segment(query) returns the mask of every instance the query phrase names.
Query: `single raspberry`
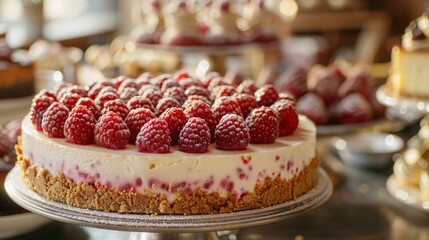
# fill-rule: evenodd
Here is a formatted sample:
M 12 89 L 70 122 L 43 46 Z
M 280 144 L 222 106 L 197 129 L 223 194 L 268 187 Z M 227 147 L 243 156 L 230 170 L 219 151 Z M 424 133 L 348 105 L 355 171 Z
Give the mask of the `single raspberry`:
M 77 94 L 81 96 L 82 97 L 87 97 L 88 91 L 89 90 L 84 87 L 85 86 L 80 86 L 74 85 L 74 86 L 67 88 L 67 93 L 72 94 Z
M 117 93 L 111 92 L 107 92 L 102 94 L 100 91 L 100 93 L 95 100 L 95 103 L 102 108 L 105 106 L 103 105 L 109 101 L 114 100 L 119 98 L 119 95 Z
M 352 124 L 366 122 L 372 119 L 373 115 L 372 114 L 372 109 L 370 104 L 366 98 L 362 95 L 358 93 L 353 93 L 344 98 L 339 102 L 336 110 L 338 119 L 339 119 L 340 123 L 345 124 Z
M 224 81 L 233 86 L 237 86 L 241 84 L 244 80 L 243 76 L 239 73 L 235 71 L 228 71 L 225 76 L 224 79 Z
M 174 87 L 180 87 L 179 83 L 174 79 L 168 79 L 163 82 L 161 87 L 161 91 L 165 93 L 165 91 L 168 91 L 166 90 Z
M 101 110 L 100 106 L 97 105 L 91 98 L 87 97 L 83 98 L 80 98 L 76 104 L 76 106 L 85 106 L 91 111 L 94 116 L 97 121 L 101 115 Z
M 251 143 L 273 143 L 279 135 L 279 117 L 277 111 L 269 107 L 263 106 L 253 110 L 250 114 L 245 121 L 246 125 L 249 127 L 251 139 Z
M 58 101 L 64 104 L 69 110 L 73 109 L 76 104 L 80 98 L 82 98 L 83 97 L 75 93 L 67 93 L 62 96 L 62 98 Z
M 97 98 L 101 95 L 102 95 L 108 92 L 111 92 L 117 95 L 118 97 L 119 95 L 117 91 L 114 87 L 110 86 L 106 86 L 104 87 L 103 87 L 100 91 L 97 96 Z
M 186 89 L 185 94 L 187 96 L 194 95 L 198 95 L 203 96 L 208 98 L 210 97 L 210 93 L 206 88 L 199 86 L 191 86 Z
M 211 136 L 215 137 L 214 136 L 214 132 L 216 125 L 216 121 L 213 113 L 209 105 L 203 101 L 199 100 L 194 100 L 189 103 L 186 107 L 184 111 L 188 118 L 197 117 L 201 118 L 206 121 L 208 126 L 210 130 Z
M 175 99 L 170 97 L 166 97 L 168 98 L 162 98 L 158 103 L 156 107 L 158 115 L 159 114 L 161 114 L 168 109 L 172 107 L 181 107 L 180 103 Z
M 228 83 L 226 83 L 222 77 L 216 77 L 210 81 L 210 83 L 207 88 L 209 91 L 213 91 L 214 88 L 218 86 L 224 85 L 228 85 Z
M 297 112 L 306 116 L 311 120 L 317 125 L 322 125 L 327 123 L 328 119 L 328 114 L 326 105 L 320 97 L 313 93 L 307 93 L 299 99 L 298 100 L 296 104 L 296 108 Z
M 5 156 L 10 154 L 13 150 L 13 144 L 11 140 L 10 140 L 8 136 L 5 132 L 6 131 L 0 131 L 0 158 L 4 157 Z
M 30 115 L 31 121 L 33 125 L 38 131 L 42 131 L 42 120 L 44 112 L 45 112 L 52 103 L 56 102 L 54 98 L 46 96 L 40 96 L 42 97 L 37 97 L 33 98 L 32 105 L 30 111 Z
M 130 88 L 137 89 L 137 82 L 136 84 L 135 80 L 131 79 L 127 78 L 129 79 L 124 80 L 120 85 L 117 91 L 119 95 L 120 94 L 123 93 L 126 88 Z
M 179 85 L 186 91 L 189 87 L 194 86 L 196 86 L 204 88 L 203 84 L 198 80 L 193 78 L 187 78 L 183 79 L 179 81 Z
M 62 98 L 64 94 L 65 95 L 67 92 L 68 88 L 62 88 L 56 95 L 56 99 L 58 100 Z
M 142 126 L 150 120 L 156 118 L 156 116 L 151 110 L 144 108 L 138 108 L 136 109 L 132 109 L 129 113 L 127 117 L 125 118 L 125 122 L 130 132 L 130 134 L 129 143 L 135 144 L 136 138 Z
M 340 87 L 338 91 L 340 98 L 343 98 L 348 95 L 354 93 L 359 93 L 363 96 L 369 101 L 371 100 L 373 94 L 374 86 L 374 81 L 367 71 L 363 68 L 359 66 L 355 66 L 350 72 L 346 80 Z
M 119 88 L 122 83 L 123 82 L 128 79 L 125 75 L 121 75 L 117 77 L 112 79 L 111 81 L 114 85 L 114 88 L 117 90 Z
M 100 85 L 102 84 L 98 84 L 98 83 L 94 85 L 88 92 L 88 97 L 94 100 L 95 100 L 100 92 L 100 91 L 105 87 Z
M 280 94 L 279 92 L 279 96 L 278 100 L 289 100 L 295 103 L 296 103 L 297 100 L 295 96 L 292 94 L 288 92 L 281 92 Z
M 273 104 L 271 107 L 272 108 L 278 112 L 280 120 L 279 125 L 279 136 L 285 136 L 293 134 L 297 128 L 299 122 L 298 115 L 295 109 L 295 105 L 292 101 L 288 100 L 280 100 Z
M 209 74 L 208 72 L 204 78 L 203 78 L 201 82 L 202 82 L 202 83 L 205 88 L 209 88 L 207 87 L 209 86 L 211 81 L 216 78 L 222 78 L 218 72 L 209 72 Z
M 232 113 L 238 115 L 242 117 L 242 113 L 239 104 L 235 98 L 226 96 L 222 96 L 222 97 L 217 98 L 212 106 L 212 110 L 215 118 L 216 123 L 218 123 L 225 114 Z
M 55 99 L 56 102 L 57 100 L 57 99 L 56 95 L 52 92 L 45 89 L 42 90 L 38 93 L 35 95 L 35 98 L 43 96 L 46 96 L 51 97 Z
M 256 98 L 252 95 L 241 93 L 243 94 L 237 94 L 233 96 L 235 98 L 239 105 L 243 116 L 245 118 L 249 115 L 252 110 L 259 107 L 259 105 L 256 100 Z
M 69 112 L 69 108 L 67 107 L 63 104 L 58 102 L 54 102 L 45 112 L 43 115 L 42 126 L 42 127 L 44 134 L 51 138 L 64 138 L 64 126 L 68 116 Z
M 144 124 L 139 133 L 137 137 L 136 144 L 138 151 L 143 152 L 145 151 L 155 153 L 165 153 L 169 152 L 171 144 L 171 140 L 167 122 L 161 119 L 155 118 Z
M 119 99 L 114 99 L 116 100 L 112 100 L 105 103 L 101 113 L 103 115 L 110 111 L 114 112 L 119 115 L 122 119 L 125 119 L 127 116 L 129 112 L 129 110 L 127 106 L 123 100 Z
M 187 95 L 186 97 L 185 93 L 181 87 L 173 87 L 166 90 L 163 95 L 164 99 L 166 97 L 170 97 L 175 99 L 182 105 L 187 99 Z
M 216 87 L 212 90 L 211 99 L 215 100 L 220 97 L 225 96 L 231 96 L 236 93 L 236 89 L 234 86 L 226 85 L 221 85 Z
M 328 68 L 340 81 L 342 84 L 346 79 L 346 77 L 343 72 L 337 65 L 333 64 L 332 64 L 328 66 Z
M 149 90 L 144 91 L 142 95 L 141 96 L 149 100 L 152 104 L 156 106 L 157 105 L 159 100 L 161 99 L 163 95 L 161 91 L 159 90 L 147 89 Z
M 257 101 L 260 106 L 269 106 L 273 104 L 278 98 L 279 97 L 278 93 L 272 84 L 267 84 L 260 88 L 255 92 L 255 96 Z
M 182 105 L 185 110 L 186 108 L 191 102 L 196 100 L 200 100 L 204 102 L 210 106 L 212 105 L 212 101 L 211 101 L 206 97 L 199 95 L 192 95 L 188 96 L 186 100 L 183 104 L 184 105 Z
M 180 151 L 194 153 L 202 153 L 207 152 L 210 144 L 211 138 L 210 130 L 208 124 L 204 119 L 197 117 L 190 117 L 182 129 L 179 135 L 178 143 Z
M 133 97 L 138 95 L 138 93 L 136 89 L 131 87 L 128 87 L 126 88 L 122 91 L 120 95 L 120 99 L 124 101 L 126 103 Z
M 162 74 L 155 77 L 150 80 L 150 83 L 156 86 L 160 89 L 161 89 L 164 82 L 170 79 L 172 79 L 172 75 L 168 74 Z
M 97 122 L 95 118 L 89 109 L 85 106 L 80 105 L 75 107 L 71 110 L 67 119 L 64 126 L 64 134 L 66 141 L 72 143 L 81 145 L 85 145 L 93 143 L 94 139 L 94 132 L 95 126 Z
M 178 144 L 177 143 L 179 134 L 181 130 L 187 121 L 188 119 L 183 110 L 183 109 L 177 107 L 173 107 L 166 110 L 166 111 L 161 114 L 160 119 L 162 119 L 166 121 L 170 132 L 170 136 L 172 141 L 172 145 Z
M 215 144 L 218 149 L 227 150 L 241 150 L 246 149 L 250 140 L 250 135 L 248 126 L 245 123 L 242 117 L 235 114 L 225 114 L 221 119 L 215 130 Z
M 150 84 L 150 80 L 154 77 L 148 72 L 145 72 L 143 73 L 135 80 L 137 84 L 137 88 L 140 89 L 142 86 Z
M 244 80 L 239 86 L 238 84 L 237 91 L 239 93 L 245 93 L 250 95 L 254 95 L 254 94 L 257 90 L 257 88 L 254 83 L 254 81 L 250 80 Z
M 103 91 L 109 91 L 116 92 L 114 86 L 114 84 L 109 81 L 103 81 L 97 83 L 89 89 L 88 94 L 87 93 L 88 97 L 89 97 L 94 100 L 96 99 L 100 92 L 102 90 L 105 88 L 107 89 Z
M 289 92 L 294 95 L 297 99 L 304 95 L 304 94 L 308 92 L 307 87 L 307 69 L 303 67 L 296 66 L 292 66 L 276 80 L 276 85 L 280 91 L 284 91 Z
M 62 82 L 57 83 L 52 90 L 52 91 L 55 95 L 58 100 L 58 95 L 61 90 L 65 88 L 66 90 L 67 88 L 72 86 L 72 84 L 68 82 L 60 81 Z
M 95 133 L 95 142 L 99 145 L 112 149 L 123 149 L 127 144 L 129 140 L 130 136 L 130 131 L 126 124 L 120 116 L 114 112 L 110 111 L 105 114 L 101 116 L 98 122 L 95 126 L 94 135 Z
M 307 83 L 309 91 L 316 93 L 319 97 L 323 99 L 326 104 L 328 105 L 338 99 L 338 90 L 341 84 L 340 79 L 335 76 L 328 68 L 323 68 L 318 71 L 313 77 L 308 79 Z
M 139 95 L 143 95 L 144 93 L 145 92 L 149 90 L 152 91 L 161 91 L 161 89 L 155 85 L 152 84 L 148 84 L 143 86 L 139 89 L 138 94 Z
M 155 109 L 152 103 L 147 99 L 141 96 L 134 96 L 136 97 L 132 97 L 128 102 L 127 105 L 130 110 L 135 109 L 142 108 L 146 108 L 153 112 L 155 112 Z
M 175 73 L 174 78 L 176 81 L 180 81 L 187 78 L 191 78 L 190 77 L 189 73 L 186 70 L 182 69 L 184 70 L 180 70 Z

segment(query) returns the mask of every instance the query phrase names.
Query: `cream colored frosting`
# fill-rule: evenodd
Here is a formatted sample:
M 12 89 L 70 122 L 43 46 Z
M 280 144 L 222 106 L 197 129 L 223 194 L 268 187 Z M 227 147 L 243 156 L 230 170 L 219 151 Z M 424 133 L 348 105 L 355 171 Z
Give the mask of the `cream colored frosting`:
M 45 169 L 54 175 L 62 173 L 67 177 L 77 182 L 84 182 L 91 183 L 98 182 L 103 185 L 110 186 L 118 190 L 133 190 L 140 192 L 164 193 L 172 201 L 176 197 L 171 189 L 180 187 L 193 191 L 199 188 L 209 192 L 219 192 L 221 196 L 232 192 L 239 196 L 253 191 L 256 185 L 267 177 L 275 177 L 279 176 L 283 179 L 288 180 L 300 173 L 315 157 L 316 129 L 313 123 L 303 116 L 299 117 L 299 127 L 293 135 L 285 137 L 279 137 L 274 144 L 250 144 L 246 150 L 240 151 L 225 151 L 219 150 L 212 144 L 207 153 L 201 154 L 186 153 L 179 151 L 177 146 L 173 146 L 170 153 L 164 154 L 158 154 L 138 152 L 134 145 L 129 145 L 123 150 L 113 150 L 94 145 L 79 145 L 67 143 L 64 139 L 49 138 L 41 132 L 36 131 L 32 125 L 28 115 L 23 119 L 22 130 L 22 143 L 23 155 L 29 159 L 30 163 L 36 165 L 38 169 Z

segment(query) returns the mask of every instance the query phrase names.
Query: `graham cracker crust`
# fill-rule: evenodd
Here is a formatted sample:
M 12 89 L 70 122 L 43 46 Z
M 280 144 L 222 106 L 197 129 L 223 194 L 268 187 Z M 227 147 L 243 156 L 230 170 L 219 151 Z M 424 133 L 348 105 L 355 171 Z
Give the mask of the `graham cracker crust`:
M 312 189 L 317 184 L 318 178 L 319 157 L 315 157 L 298 175 L 288 181 L 282 180 L 279 176 L 273 179 L 268 177 L 252 192 L 237 200 L 236 195 L 230 195 L 223 197 L 216 193 L 211 193 L 198 189 L 191 195 L 182 190 L 177 191 L 174 203 L 170 203 L 167 199 L 165 195 L 148 192 L 131 192 L 125 191 L 119 192 L 114 189 L 103 186 L 98 183 L 91 185 L 87 183 L 77 183 L 70 179 L 67 179 L 64 174 L 52 175 L 45 169 L 40 169 L 38 172 L 36 165 L 31 165 L 28 159 L 22 155 L 22 150 L 19 144 L 15 146 L 17 154 L 17 165 L 21 167 L 23 174 L 23 178 L 29 187 L 49 200 L 59 201 L 75 207 L 105 211 L 111 212 L 130 213 L 159 214 L 182 214 L 180 215 L 225 213 L 242 210 L 261 208 L 267 207 L 285 202 L 296 198 Z

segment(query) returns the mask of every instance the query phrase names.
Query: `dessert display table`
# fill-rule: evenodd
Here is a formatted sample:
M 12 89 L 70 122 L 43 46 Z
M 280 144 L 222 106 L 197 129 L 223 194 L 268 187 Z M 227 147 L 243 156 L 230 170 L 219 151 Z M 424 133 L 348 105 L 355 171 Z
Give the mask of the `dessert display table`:
M 228 229 L 236 229 L 257 226 L 277 222 L 281 220 L 290 219 L 319 206 L 323 203 L 328 200 L 332 193 L 333 189 L 331 182 L 324 171 L 320 169 L 319 182 L 315 188 L 293 201 L 262 209 L 247 210 L 243 211 L 223 214 L 205 215 L 160 215 L 128 214 L 112 213 L 78 208 L 69 206 L 62 203 L 47 200 L 27 187 L 21 177 L 21 172 L 19 168 L 15 167 L 8 175 L 5 182 L 5 187 L 10 198 L 24 208 L 35 213 L 63 222 L 98 228 L 117 230 L 131 232 L 130 239 L 173 239 L 207 239 L 218 239 L 216 231 Z

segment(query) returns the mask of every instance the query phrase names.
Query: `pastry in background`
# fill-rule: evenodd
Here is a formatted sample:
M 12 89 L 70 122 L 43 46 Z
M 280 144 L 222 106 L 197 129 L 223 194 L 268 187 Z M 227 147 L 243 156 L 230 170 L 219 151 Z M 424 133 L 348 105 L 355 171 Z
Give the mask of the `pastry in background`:
M 428 86 L 429 82 L 428 78 L 429 74 L 429 68 L 427 67 L 429 64 L 429 18 L 426 13 L 412 21 L 406 29 L 402 39 L 402 45 L 394 47 L 392 50 L 392 61 L 391 74 L 387 83 L 388 90 L 395 96 L 413 97 L 426 99 L 429 98 L 429 90 Z
M 239 15 L 233 11 L 233 9 L 229 1 L 221 0 L 223 1 L 215 1 L 209 8 L 208 14 L 205 18 L 205 23 L 208 28 L 205 37 L 205 41 L 209 45 L 233 45 L 242 43 L 244 37 L 237 25 L 237 20 L 239 19 Z
M 278 23 L 278 16 L 273 12 L 267 9 L 265 5 L 263 0 L 253 0 L 246 3 L 243 7 L 239 27 L 247 33 L 248 38 L 250 42 L 260 42 L 262 43 L 278 41 L 279 39 L 275 29 L 276 23 Z
M 142 1 L 143 4 L 142 9 L 142 22 L 130 32 L 130 38 L 131 40 L 137 43 L 152 44 L 156 44 L 160 42 L 160 38 L 165 29 L 164 24 L 164 19 L 162 15 L 162 4 L 160 0 L 152 0 L 147 4 L 146 1 Z
M 165 30 L 161 37 L 161 43 L 163 44 L 181 46 L 198 46 L 203 44 L 202 40 L 198 30 L 198 26 L 195 14 L 192 10 L 188 5 L 186 1 L 183 0 L 179 1 L 174 1 L 167 5 L 164 10 L 163 14 L 165 23 Z

